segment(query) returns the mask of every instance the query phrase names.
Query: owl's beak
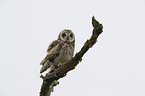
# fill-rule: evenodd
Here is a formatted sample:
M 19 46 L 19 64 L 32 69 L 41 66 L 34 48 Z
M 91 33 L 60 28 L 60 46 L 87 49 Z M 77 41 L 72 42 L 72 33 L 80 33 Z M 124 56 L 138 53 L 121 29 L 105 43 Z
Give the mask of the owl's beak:
M 69 40 L 69 36 L 67 36 L 67 40 Z

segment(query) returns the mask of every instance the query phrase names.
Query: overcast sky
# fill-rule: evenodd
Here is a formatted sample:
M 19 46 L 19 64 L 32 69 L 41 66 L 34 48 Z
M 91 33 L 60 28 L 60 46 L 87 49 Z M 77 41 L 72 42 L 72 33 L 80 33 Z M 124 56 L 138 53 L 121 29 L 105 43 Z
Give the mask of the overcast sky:
M 145 96 L 145 0 L 70 0 L 4 0 L 0 0 L 0 58 L 0 96 L 39 96 L 40 89 L 42 84 L 42 80 L 43 79 L 39 78 L 40 74 L 39 72 L 41 67 L 40 64 L 41 60 L 46 56 L 46 51 L 49 45 L 53 40 L 57 39 L 59 32 L 64 29 L 71 29 L 74 33 L 76 38 L 75 53 L 79 51 L 83 45 L 86 40 L 90 38 L 92 31 L 91 19 L 93 15 L 104 26 L 103 33 L 99 36 L 98 41 L 84 56 L 81 63 L 74 70 L 69 72 L 65 78 L 59 80 L 60 84 L 58 86 L 54 87 L 54 91 L 51 96 Z

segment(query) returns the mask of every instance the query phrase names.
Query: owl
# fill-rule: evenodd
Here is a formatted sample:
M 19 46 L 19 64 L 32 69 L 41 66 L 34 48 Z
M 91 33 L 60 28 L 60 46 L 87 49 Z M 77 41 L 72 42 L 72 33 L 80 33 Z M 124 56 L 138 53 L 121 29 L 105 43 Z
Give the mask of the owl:
M 51 73 L 53 71 L 59 66 L 62 66 L 63 63 L 66 62 L 72 58 L 74 53 L 75 41 L 75 36 L 74 34 L 71 30 L 65 29 L 63 30 L 59 33 L 58 39 L 53 41 L 49 46 L 47 50 L 47 55 L 44 59 L 44 60 L 41 61 L 40 65 L 42 65 L 42 69 L 41 67 L 40 73 L 43 73 L 45 71 L 49 68 Z

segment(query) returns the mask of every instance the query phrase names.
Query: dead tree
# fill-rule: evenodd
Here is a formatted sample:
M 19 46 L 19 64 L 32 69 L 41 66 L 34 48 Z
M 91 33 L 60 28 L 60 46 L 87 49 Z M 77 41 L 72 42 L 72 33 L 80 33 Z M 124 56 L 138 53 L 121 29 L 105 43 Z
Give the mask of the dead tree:
M 69 72 L 71 70 L 75 69 L 75 65 L 76 67 L 78 63 L 79 64 L 80 61 L 82 61 L 82 58 L 84 54 L 88 51 L 88 49 L 92 47 L 97 41 L 98 36 L 103 32 L 103 28 L 102 24 L 99 23 L 94 17 L 93 15 L 92 20 L 93 30 L 91 38 L 85 42 L 83 47 L 81 48 L 80 52 L 76 53 L 74 57 L 70 60 L 67 62 L 65 62 L 64 66 L 61 66 L 56 70 L 54 72 L 48 73 L 44 76 L 41 75 L 40 77 L 43 79 L 43 83 L 41 87 L 40 96 L 50 96 L 50 94 L 52 91 L 53 87 L 57 85 L 57 80 L 58 80 L 63 77 L 66 76 L 67 72 Z

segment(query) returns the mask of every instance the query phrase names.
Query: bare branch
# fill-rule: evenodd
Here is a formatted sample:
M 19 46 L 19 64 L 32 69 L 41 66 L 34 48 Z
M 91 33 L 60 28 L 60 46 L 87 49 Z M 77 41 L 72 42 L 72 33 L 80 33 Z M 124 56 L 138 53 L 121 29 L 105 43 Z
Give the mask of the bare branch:
M 57 85 L 57 80 L 63 77 L 67 74 L 67 72 L 74 69 L 77 64 L 81 61 L 83 56 L 88 50 L 90 48 L 96 43 L 98 37 L 103 31 L 102 32 L 103 27 L 102 24 L 99 23 L 94 17 L 93 15 L 92 19 L 93 31 L 92 35 L 90 39 L 86 41 L 80 52 L 76 53 L 76 54 L 72 59 L 67 62 L 65 62 L 64 66 L 60 66 L 57 70 L 53 71 L 55 72 L 47 73 L 45 77 L 41 76 L 42 80 L 43 78 L 43 83 L 41 87 L 41 89 L 40 96 L 50 96 L 50 94 L 53 89 L 53 87 Z

